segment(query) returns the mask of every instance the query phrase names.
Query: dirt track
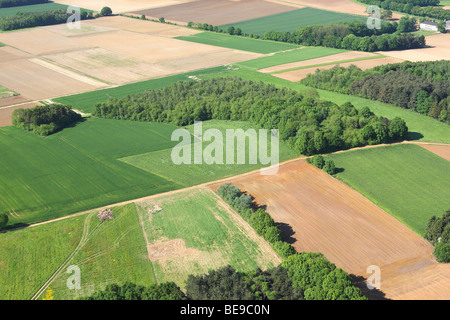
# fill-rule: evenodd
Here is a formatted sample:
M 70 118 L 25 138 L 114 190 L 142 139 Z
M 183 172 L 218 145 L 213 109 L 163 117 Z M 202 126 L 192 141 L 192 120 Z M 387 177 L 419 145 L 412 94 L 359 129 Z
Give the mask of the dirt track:
M 236 178 L 232 182 L 253 196 L 258 204 L 267 206 L 267 210 L 277 223 L 281 223 L 281 227 L 290 238 L 298 251 L 318 251 L 324 253 L 328 259 L 348 272 L 366 278 L 370 275 L 365 272 L 370 265 L 378 265 L 381 269 L 381 289 L 389 299 L 450 299 L 450 265 L 443 265 L 435 262 L 432 254 L 433 248 L 427 241 L 345 184 L 335 179 L 304 161 L 300 160 L 281 166 L 278 174 L 273 176 L 264 176 L 257 174 Z M 216 189 L 220 184 L 214 184 L 211 188 Z

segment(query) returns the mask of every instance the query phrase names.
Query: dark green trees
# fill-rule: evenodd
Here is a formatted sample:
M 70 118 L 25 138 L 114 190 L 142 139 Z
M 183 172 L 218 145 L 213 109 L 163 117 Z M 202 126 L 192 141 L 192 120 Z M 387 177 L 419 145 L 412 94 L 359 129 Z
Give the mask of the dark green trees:
M 9 220 L 9 216 L 6 214 L 0 214 L 0 230 L 4 229 L 7 225 Z
M 100 12 L 100 15 L 103 16 L 108 16 L 112 15 L 112 9 L 109 7 L 103 7 Z
M 435 246 L 434 254 L 438 262 L 450 263 L 450 210 L 447 210 L 441 217 L 437 217 L 433 216 L 429 221 L 427 225 L 426 232 L 424 236 L 431 243 Z
M 75 123 L 82 120 L 82 116 L 74 111 L 69 107 L 64 105 L 54 104 L 55 105 L 40 106 L 30 109 L 24 109 L 22 108 L 14 110 L 12 114 L 12 124 L 16 127 L 30 131 L 41 136 L 46 136 L 51 134 Z

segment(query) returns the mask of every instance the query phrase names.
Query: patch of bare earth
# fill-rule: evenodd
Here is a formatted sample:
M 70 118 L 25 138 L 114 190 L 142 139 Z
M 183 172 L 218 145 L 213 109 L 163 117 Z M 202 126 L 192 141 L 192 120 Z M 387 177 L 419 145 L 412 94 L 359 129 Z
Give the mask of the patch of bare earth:
M 353 64 L 363 70 L 369 69 L 377 66 L 384 65 L 392 63 L 399 63 L 404 61 L 398 58 L 388 57 L 383 58 L 371 59 L 349 62 L 342 63 L 338 64 L 333 64 L 317 67 L 306 68 L 295 70 L 274 74 L 274 76 L 290 81 L 295 82 L 299 81 L 305 78 L 309 74 L 314 73 L 318 70 L 327 70 L 332 68 L 338 65 L 342 67 L 347 67 Z
M 33 102 L 31 103 L 27 103 L 18 105 L 13 107 L 1 108 L 0 109 L 0 127 L 10 126 L 12 125 L 11 118 L 12 114 L 15 109 L 23 108 L 25 109 L 30 108 L 34 108 L 35 106 L 42 105 L 38 102 Z M 0 99 L 0 103 L 2 99 Z
M 174 5 L 146 10 L 136 11 L 132 12 L 137 15 L 144 15 L 154 18 L 164 17 L 167 21 L 171 21 L 186 25 L 189 21 L 201 23 L 207 23 L 215 25 L 220 25 L 248 20 L 275 14 L 294 10 L 299 8 L 298 4 L 293 4 L 281 2 L 258 0 L 201 0 Z
M 367 268 L 373 264 L 381 268 L 381 290 L 388 299 L 450 299 L 450 265 L 437 264 L 432 256 L 433 248 L 427 241 L 348 186 L 304 161 L 292 161 L 280 167 L 278 174 L 264 177 L 258 173 L 233 179 L 230 181 L 256 198 L 256 203 L 267 206 L 267 210 L 276 222 L 284 225 L 285 235 L 299 252 L 322 252 L 329 260 L 353 275 L 364 278 L 368 278 Z M 210 186 L 214 189 L 218 188 L 219 184 Z M 365 287 L 364 281 L 361 287 Z
M 436 35 L 426 36 L 426 43 L 427 47 L 418 49 L 414 49 L 395 51 L 387 51 L 379 52 L 384 55 L 397 58 L 414 62 L 421 61 L 427 61 L 448 60 L 450 51 L 450 34 L 434 34 Z
M 418 144 L 422 147 L 449 161 L 450 161 L 450 145 L 446 145 L 428 144 Z

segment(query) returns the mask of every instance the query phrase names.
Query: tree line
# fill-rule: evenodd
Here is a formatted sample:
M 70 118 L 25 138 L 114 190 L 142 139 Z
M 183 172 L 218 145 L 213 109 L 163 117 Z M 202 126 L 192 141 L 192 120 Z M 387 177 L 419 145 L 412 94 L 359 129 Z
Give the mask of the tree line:
M 12 124 L 16 127 L 30 131 L 37 135 L 43 136 L 47 136 L 75 123 L 82 120 L 82 116 L 71 109 L 71 107 L 58 104 L 53 105 L 39 106 L 29 109 L 20 108 L 13 111 L 12 116 Z
M 446 263 L 450 263 L 450 210 L 448 210 L 440 217 L 431 217 L 427 225 L 426 230 L 425 237 L 429 242 L 435 246 L 434 254 L 438 262 Z
M 313 165 L 318 168 L 323 170 L 327 173 L 331 175 L 337 174 L 337 170 L 334 161 L 330 159 L 326 159 L 324 156 L 320 155 L 316 155 L 313 157 L 305 159 L 308 163 Z
M 335 91 L 342 93 L 355 95 L 395 105 L 399 107 L 412 110 L 429 116 L 443 122 L 450 123 L 450 61 L 443 60 L 431 62 L 407 62 L 376 67 L 364 71 L 353 65 L 346 68 L 337 66 L 327 70 L 319 70 L 307 76 L 301 83 L 311 87 Z
M 19 12 L 13 16 L 0 17 L 0 30 L 7 31 L 40 26 L 52 25 L 66 23 L 73 13 L 67 13 L 66 10 L 59 9 L 57 10 L 38 12 L 29 12 L 25 13 Z M 93 18 L 93 13 L 82 9 L 80 15 L 82 20 L 89 19 Z
M 293 32 L 270 31 L 266 31 L 263 37 L 256 34 L 246 34 L 241 29 L 230 26 L 225 30 L 219 27 L 204 23 L 188 23 L 189 27 L 216 32 L 259 39 L 277 41 L 310 46 L 322 46 L 349 50 L 370 51 L 404 50 L 408 49 L 425 47 L 426 41 L 424 36 L 419 36 L 407 33 L 416 30 L 416 19 L 413 17 L 402 17 L 399 22 L 382 22 L 381 29 L 369 29 L 366 24 L 358 21 L 352 22 L 335 23 L 327 25 L 314 25 L 301 28 Z
M 215 79 L 181 81 L 157 90 L 150 90 L 120 98 L 112 98 L 105 102 L 96 104 L 93 115 L 104 118 L 171 123 L 177 126 L 191 125 L 194 121 L 219 120 L 235 120 L 248 121 L 266 129 L 279 129 L 280 137 L 294 150 L 303 155 L 312 155 L 363 146 L 369 144 L 386 143 L 405 139 L 408 130 L 404 121 L 399 118 L 391 120 L 376 116 L 367 107 L 359 110 L 349 103 L 339 106 L 331 101 L 323 101 L 309 97 L 305 98 L 300 92 L 285 88 L 278 88 L 274 85 L 242 79 L 238 77 L 213 78 Z
M 47 3 L 50 1 L 48 0 L 0 0 L 0 8 L 10 7 L 19 6 L 31 5 L 38 4 Z
M 358 0 L 365 4 L 374 5 L 386 10 L 398 11 L 417 16 L 428 17 L 446 21 L 450 20 L 450 10 L 435 6 L 439 4 L 439 1 L 435 0 L 383 0 Z

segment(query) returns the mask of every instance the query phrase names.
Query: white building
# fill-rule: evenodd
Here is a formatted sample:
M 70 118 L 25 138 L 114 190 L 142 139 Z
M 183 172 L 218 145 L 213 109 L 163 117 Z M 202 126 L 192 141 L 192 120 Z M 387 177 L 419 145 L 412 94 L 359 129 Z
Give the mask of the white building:
M 421 23 L 420 24 L 420 29 L 424 30 L 428 30 L 437 32 L 438 31 L 437 26 L 438 23 L 436 22 L 425 21 Z M 446 24 L 446 30 L 450 30 L 450 21 L 447 21 Z

